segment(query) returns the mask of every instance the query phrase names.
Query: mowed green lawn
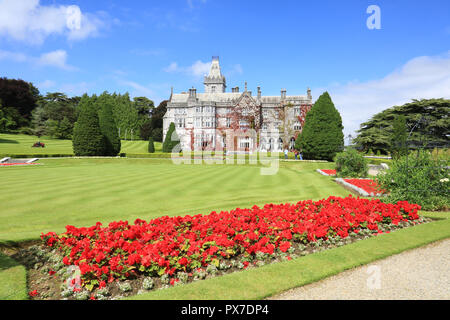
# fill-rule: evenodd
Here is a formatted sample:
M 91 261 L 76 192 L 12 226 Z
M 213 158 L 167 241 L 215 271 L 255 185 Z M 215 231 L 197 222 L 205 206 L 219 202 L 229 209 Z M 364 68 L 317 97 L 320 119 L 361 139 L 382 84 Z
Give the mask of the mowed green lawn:
M 34 136 L 15 134 L 0 134 L 0 156 L 17 154 L 18 155 L 24 155 L 33 154 L 37 155 L 41 154 L 50 155 L 54 154 L 71 155 L 73 154 L 72 144 L 72 140 L 62 140 L 45 137 L 38 138 Z M 121 152 L 123 153 L 138 154 L 147 153 L 148 145 L 148 141 L 128 141 L 122 140 L 122 145 Z M 37 140 L 45 144 L 45 148 L 33 148 L 32 146 Z M 155 141 L 155 151 L 157 152 L 161 151 L 161 143 Z
M 269 203 L 294 202 L 305 199 L 321 199 L 332 195 L 345 196 L 350 193 L 329 178 L 316 173 L 315 168 L 333 168 L 333 163 L 320 163 L 280 162 L 278 173 L 274 175 L 260 175 L 260 167 L 253 165 L 175 165 L 170 160 L 117 158 L 115 159 L 43 159 L 39 161 L 42 165 L 7 167 L 0 167 L 0 178 L 2 189 L 0 196 L 0 242 L 37 239 L 41 233 L 50 231 L 63 232 L 66 225 L 90 226 L 99 221 L 105 224 L 115 220 L 126 220 L 133 222 L 136 218 L 149 219 L 164 215 L 207 214 L 214 210 L 218 211 Z

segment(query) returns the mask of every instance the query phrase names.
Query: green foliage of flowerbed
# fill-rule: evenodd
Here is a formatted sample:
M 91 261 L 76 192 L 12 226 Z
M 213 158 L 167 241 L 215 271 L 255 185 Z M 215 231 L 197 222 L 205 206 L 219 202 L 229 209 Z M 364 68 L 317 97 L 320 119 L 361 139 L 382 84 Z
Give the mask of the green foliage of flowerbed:
M 421 150 L 412 152 L 409 155 L 401 157 L 393 161 L 389 170 L 382 174 L 377 176 L 377 181 L 381 188 L 389 191 L 388 196 L 383 200 L 387 202 L 394 202 L 401 199 L 420 204 L 424 210 L 448 210 L 450 207 L 450 193 L 449 170 L 447 167 L 450 163 L 449 160 L 434 159 L 428 151 Z
M 354 148 L 350 148 L 345 151 L 337 154 L 335 159 L 337 175 L 340 177 L 355 177 L 353 178 L 367 177 L 368 171 L 368 162 L 365 157 Z

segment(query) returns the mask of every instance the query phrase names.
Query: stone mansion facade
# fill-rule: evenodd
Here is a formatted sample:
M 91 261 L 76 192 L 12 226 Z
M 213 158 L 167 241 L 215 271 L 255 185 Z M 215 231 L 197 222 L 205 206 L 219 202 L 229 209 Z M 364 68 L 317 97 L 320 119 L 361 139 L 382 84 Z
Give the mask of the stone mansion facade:
M 226 92 L 226 80 L 221 71 L 218 57 L 213 57 L 209 73 L 204 78 L 204 93 L 198 93 L 196 89 L 192 88 L 187 92 L 174 94 L 173 89 L 167 105 L 167 110 L 163 120 L 163 137 L 165 138 L 170 122 L 175 124 L 176 132 L 183 150 L 209 150 L 276 151 L 280 151 L 285 148 L 293 148 L 296 137 L 301 132 L 305 119 L 306 113 L 312 108 L 312 98 L 309 88 L 306 95 L 289 96 L 283 88 L 279 96 L 263 96 L 258 86 L 256 96 L 247 90 L 247 82 L 242 93 L 237 86 L 232 88 L 231 92 Z M 230 140 L 230 134 L 236 136 Z M 231 141 L 233 147 L 229 146 Z

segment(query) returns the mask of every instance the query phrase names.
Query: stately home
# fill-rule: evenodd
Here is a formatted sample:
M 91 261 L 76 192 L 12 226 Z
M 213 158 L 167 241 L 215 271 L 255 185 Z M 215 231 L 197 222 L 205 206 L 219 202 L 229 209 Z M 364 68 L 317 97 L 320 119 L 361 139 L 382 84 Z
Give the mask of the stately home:
M 220 150 L 224 149 L 231 150 L 230 141 L 233 142 L 233 150 L 256 151 L 279 151 L 285 148 L 293 148 L 297 135 L 301 132 L 305 117 L 312 105 L 311 92 L 308 88 L 306 95 L 287 95 L 286 90 L 282 89 L 279 96 L 263 96 L 259 86 L 255 95 L 247 89 L 247 82 L 242 93 L 238 87 L 232 88 L 230 93 L 226 91 L 226 80 L 221 71 L 218 57 L 213 57 L 209 74 L 204 77 L 204 93 L 198 93 L 196 89 L 191 87 L 188 92 L 176 93 L 171 93 L 163 123 L 164 138 L 171 122 L 175 124 L 177 134 L 183 149 L 196 150 Z M 235 140 L 230 140 L 227 136 L 236 134 Z

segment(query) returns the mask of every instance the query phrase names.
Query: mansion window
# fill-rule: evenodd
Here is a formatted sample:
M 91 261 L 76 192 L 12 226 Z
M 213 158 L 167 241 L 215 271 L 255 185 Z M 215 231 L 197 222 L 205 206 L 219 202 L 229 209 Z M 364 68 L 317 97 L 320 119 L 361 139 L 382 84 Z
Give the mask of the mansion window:
M 295 107 L 294 110 L 294 115 L 296 116 L 300 116 L 300 107 Z
M 268 130 L 268 124 L 264 122 L 262 125 L 262 129 L 264 130 Z
M 196 111 L 197 113 L 201 113 L 202 111 L 202 107 L 196 107 Z
M 205 113 L 209 113 L 213 111 L 212 107 L 208 106 L 204 106 L 203 108 L 203 112 Z
M 204 134 L 196 134 L 195 137 L 195 142 L 194 142 L 197 147 L 205 148 L 209 145 L 213 143 L 213 136 L 209 134 Z
M 177 118 L 175 119 L 176 123 L 176 127 L 180 128 L 184 128 L 185 126 L 185 118 Z
M 226 120 L 226 127 L 229 128 L 231 127 L 231 118 L 227 117 Z
M 294 124 L 294 130 L 301 130 L 301 123 L 298 121 L 297 120 Z
M 195 127 L 201 127 L 202 122 L 200 117 L 196 117 L 195 120 Z
M 206 128 L 214 127 L 215 122 L 215 118 L 211 117 L 207 117 L 203 118 L 203 127 Z
M 240 120 L 239 123 L 240 128 L 248 128 L 249 126 L 249 125 L 248 121 L 244 120 Z
M 273 114 L 275 118 L 279 119 L 278 118 L 280 117 L 280 113 L 279 110 L 274 110 Z
M 239 142 L 239 144 L 240 148 L 245 149 L 249 149 L 250 147 L 250 140 L 247 136 L 246 138 L 241 138 Z
M 268 109 L 263 109 L 263 113 L 262 111 L 263 115 L 263 117 L 266 118 L 270 115 L 269 114 Z

